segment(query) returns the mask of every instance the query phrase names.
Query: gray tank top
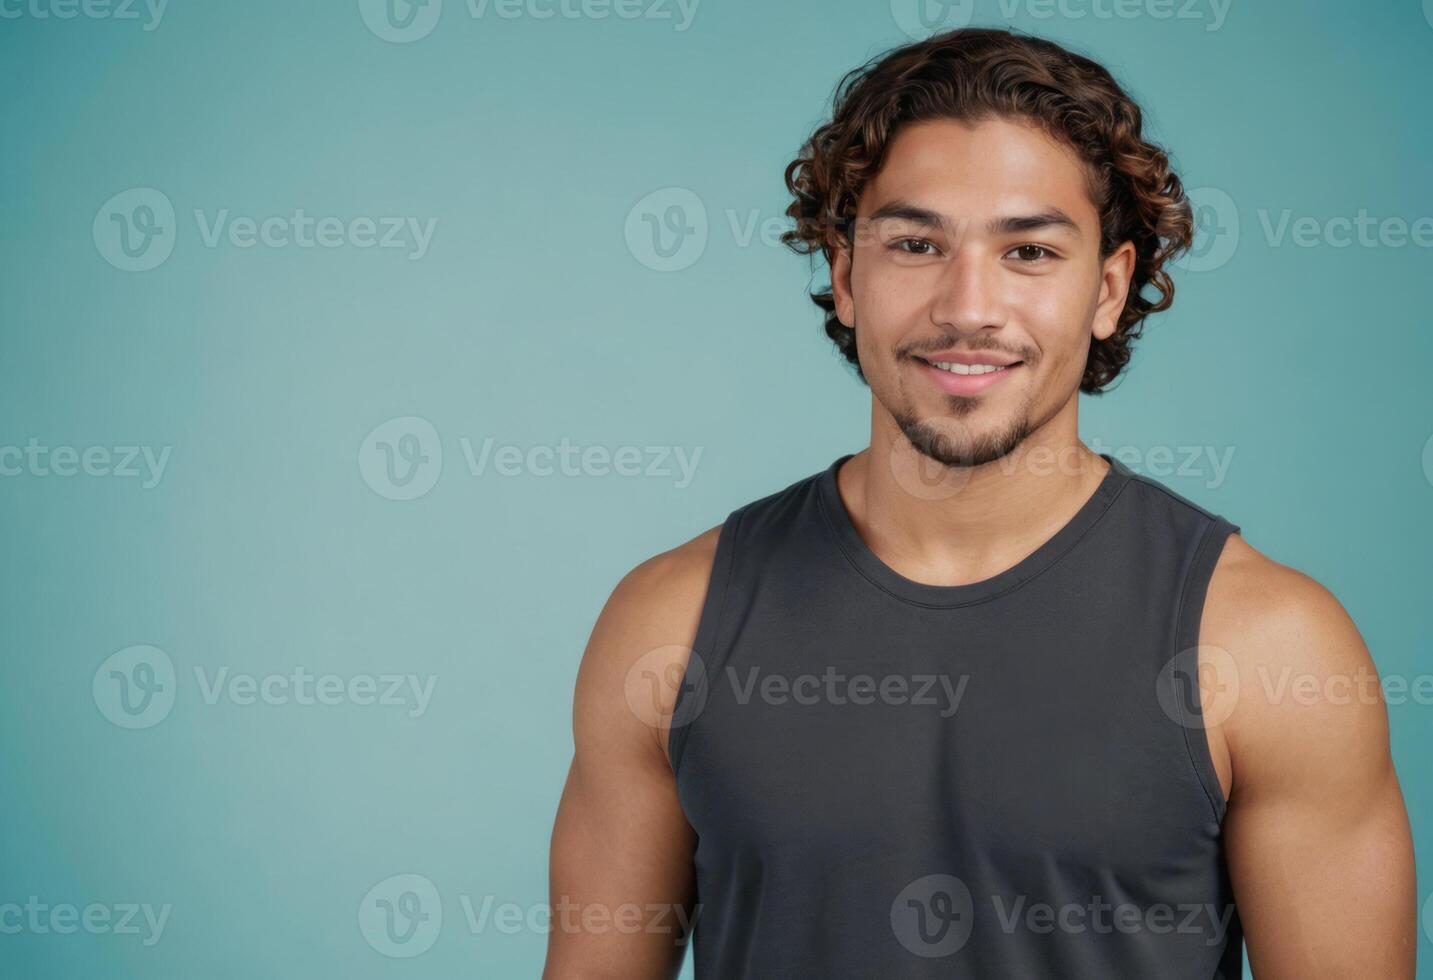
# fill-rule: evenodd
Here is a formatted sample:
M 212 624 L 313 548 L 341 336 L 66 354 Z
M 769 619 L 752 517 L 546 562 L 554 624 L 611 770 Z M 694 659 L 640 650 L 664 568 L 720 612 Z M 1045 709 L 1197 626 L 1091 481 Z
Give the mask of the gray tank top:
M 1225 804 L 1203 729 L 1196 675 L 1199 622 L 1209 577 L 1232 524 L 1101 453 L 1112 466 L 1094 494 L 1062 529 L 1016 566 L 978 583 L 946 587 L 913 582 L 884 564 L 860 539 L 837 492 L 838 459 L 824 471 L 734 511 L 723 525 L 692 655 L 679 690 L 669 745 L 681 805 L 698 838 L 695 861 L 698 909 L 693 944 L 696 980 L 900 980 L 920 978 L 1240 980 L 1243 939 L 1220 843 Z

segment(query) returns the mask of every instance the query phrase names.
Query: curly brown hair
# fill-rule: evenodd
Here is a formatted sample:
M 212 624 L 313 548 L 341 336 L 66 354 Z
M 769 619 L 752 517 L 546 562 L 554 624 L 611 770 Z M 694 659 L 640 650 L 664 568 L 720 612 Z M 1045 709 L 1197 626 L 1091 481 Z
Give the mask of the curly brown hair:
M 1086 164 L 1089 195 L 1101 217 L 1101 258 L 1107 257 L 1126 240 L 1134 245 L 1136 260 L 1128 297 L 1112 336 L 1092 341 L 1080 390 L 1094 395 L 1105 390 L 1127 364 L 1146 317 L 1172 305 L 1174 287 L 1164 265 L 1191 246 L 1193 228 L 1192 208 L 1164 150 L 1141 137 L 1142 111 L 1102 65 L 1046 40 L 1003 29 L 957 29 L 890 51 L 849 72 L 836 87 L 831 120 L 817 128 L 785 171 L 785 183 L 795 199 L 785 212 L 796 224 L 781 240 L 800 255 L 821 252 L 829 265 L 837 249 L 850 246 L 850 226 L 861 190 L 879 171 L 888 147 L 900 126 L 929 119 L 954 119 L 971 123 L 1000 116 L 1026 119 L 1075 150 Z M 840 322 L 830 288 L 812 293 L 812 301 L 825 312 L 825 331 L 864 382 L 853 329 Z M 1146 284 L 1158 295 L 1153 300 L 1142 295 Z

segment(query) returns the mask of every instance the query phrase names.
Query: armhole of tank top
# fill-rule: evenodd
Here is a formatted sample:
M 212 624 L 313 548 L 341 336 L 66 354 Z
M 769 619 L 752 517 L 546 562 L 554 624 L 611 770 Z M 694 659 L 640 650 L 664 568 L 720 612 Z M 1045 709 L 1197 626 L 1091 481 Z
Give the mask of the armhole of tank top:
M 1178 607 L 1174 652 L 1176 672 L 1198 684 L 1198 653 L 1202 617 L 1209 584 L 1215 567 L 1228 537 L 1239 530 L 1238 526 L 1216 515 L 1206 526 L 1186 575 Z M 1181 727 L 1189 757 L 1211 807 L 1216 823 L 1222 824 L 1227 804 L 1218 776 L 1202 715 L 1202 705 L 1196 686 L 1196 696 L 1188 699 L 1173 698 L 1183 717 Z
M 692 647 L 693 656 L 688 658 L 673 706 L 673 723 L 668 736 L 668 754 L 674 778 L 679 771 L 681 760 L 692 726 L 700 715 L 700 706 L 692 713 L 692 717 L 678 723 L 688 691 L 701 687 L 704 698 L 706 677 L 692 678 L 695 670 L 706 671 L 710 666 L 717 646 L 734 558 L 737 531 L 743 514 L 740 509 L 731 514 L 724 523 L 719 534 L 708 584 Z

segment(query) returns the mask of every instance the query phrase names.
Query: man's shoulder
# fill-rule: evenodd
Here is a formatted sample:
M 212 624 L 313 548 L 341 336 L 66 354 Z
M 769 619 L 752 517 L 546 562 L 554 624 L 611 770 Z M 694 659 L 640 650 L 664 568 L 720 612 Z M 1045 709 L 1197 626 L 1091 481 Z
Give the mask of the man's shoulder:
M 640 562 L 620 579 L 600 613 L 585 655 L 583 673 L 596 679 L 641 676 L 679 677 L 694 645 L 722 542 L 731 539 L 739 525 L 747 542 L 765 526 L 780 526 L 782 515 L 808 498 L 824 470 L 802 478 L 733 510 L 724 521 L 680 544 Z M 676 689 L 664 690 L 657 701 L 671 701 Z
M 780 523 L 791 511 L 804 505 L 816 489 L 827 469 L 823 468 L 733 509 L 724 521 L 683 543 L 647 559 L 628 572 L 617 588 L 625 602 L 641 605 L 651 602 L 700 603 L 706 591 L 724 531 L 734 532 L 738 526 L 746 529 L 743 536 L 748 537 L 763 526 Z
M 1154 476 L 1131 469 L 1121 462 L 1121 469 L 1128 474 L 1129 493 L 1140 495 L 1145 507 L 1157 510 L 1167 519 L 1191 526 L 1201 526 L 1222 518 L 1238 529 L 1238 523 L 1227 517 L 1183 494 Z
M 579 668 L 574 708 L 574 729 L 579 745 L 642 744 L 653 750 L 655 759 L 665 759 L 669 722 L 694 640 L 722 526 L 718 525 L 671 549 L 647 559 L 630 570 L 615 586 L 597 619 Z
M 1201 635 L 1206 642 L 1225 641 L 1246 649 L 1251 657 L 1270 662 L 1327 659 L 1332 658 L 1346 666 L 1366 659 L 1359 636 L 1347 611 L 1330 590 L 1312 576 L 1277 561 L 1249 544 L 1241 533 L 1229 534 L 1210 579 Z
M 723 522 L 672 548 L 646 559 L 626 573 L 613 592 L 613 599 L 624 606 L 658 609 L 675 603 L 679 605 L 701 602 L 715 559 L 721 534 L 725 526 Z
M 1320 756 L 1328 763 L 1377 756 L 1386 751 L 1386 715 L 1376 668 L 1351 616 L 1330 590 L 1310 575 L 1272 559 L 1246 542 L 1241 534 L 1229 534 L 1210 580 L 1200 631 L 1200 662 L 1210 686 L 1208 709 L 1220 723 L 1217 741 L 1223 743 L 1236 785 L 1244 783 L 1278 784 Z

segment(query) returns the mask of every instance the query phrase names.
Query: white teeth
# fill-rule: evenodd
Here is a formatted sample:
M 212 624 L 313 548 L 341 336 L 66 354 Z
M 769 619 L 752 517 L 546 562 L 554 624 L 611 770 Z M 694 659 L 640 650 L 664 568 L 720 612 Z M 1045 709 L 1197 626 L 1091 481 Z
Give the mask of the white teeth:
M 986 365 L 968 365 L 952 362 L 930 362 L 937 368 L 961 375 L 976 375 L 990 373 L 1006 369 L 1009 366 Z

